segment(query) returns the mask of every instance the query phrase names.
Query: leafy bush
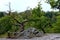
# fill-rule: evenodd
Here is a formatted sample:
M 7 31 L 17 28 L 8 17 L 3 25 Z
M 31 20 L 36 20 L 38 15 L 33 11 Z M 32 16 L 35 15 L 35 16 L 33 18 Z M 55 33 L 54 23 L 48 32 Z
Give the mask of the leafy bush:
M 10 22 L 11 18 L 10 16 L 6 16 L 1 18 L 0 19 L 0 34 L 2 34 L 10 30 L 12 26 L 12 22 L 11 21 Z

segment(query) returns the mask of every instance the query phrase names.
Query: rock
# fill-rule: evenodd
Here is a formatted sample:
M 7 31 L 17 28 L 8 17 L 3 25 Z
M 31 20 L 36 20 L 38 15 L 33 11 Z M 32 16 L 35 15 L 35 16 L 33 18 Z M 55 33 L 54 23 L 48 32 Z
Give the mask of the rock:
M 22 32 L 18 34 L 17 38 L 19 38 L 24 39 L 22 38 L 27 39 L 35 37 L 41 37 L 43 34 L 43 32 L 41 32 L 35 28 L 31 27 L 29 28 L 26 30 L 25 30 Z
M 40 32 L 36 34 L 36 37 L 40 37 L 44 35 L 43 32 Z
M 29 31 L 34 34 L 32 36 L 34 35 L 36 37 L 40 37 L 44 35 L 44 33 L 43 32 L 38 30 L 35 28 L 31 28 L 33 27 L 29 28 Z

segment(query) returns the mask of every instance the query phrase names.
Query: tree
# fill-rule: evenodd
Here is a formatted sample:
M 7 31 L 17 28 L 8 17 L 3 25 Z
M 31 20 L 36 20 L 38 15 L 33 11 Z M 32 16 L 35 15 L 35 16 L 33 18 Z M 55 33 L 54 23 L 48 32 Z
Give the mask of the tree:
M 56 16 L 57 16 L 56 12 L 50 11 L 52 12 L 46 12 L 45 15 L 49 20 L 50 18 L 51 23 L 57 22 L 56 21 Z
M 50 4 L 52 8 L 59 9 L 60 12 L 60 0 L 48 0 L 47 4 L 48 2 Z
M 4 17 L 6 14 L 5 12 L 0 12 L 0 17 Z
M 7 32 L 11 30 L 12 26 L 13 23 L 12 23 L 10 19 L 12 18 L 10 16 L 6 16 L 1 18 L 0 19 L 0 34 L 6 33 Z
M 32 26 L 38 29 L 44 31 L 42 32 L 47 33 L 45 31 L 45 27 L 46 29 L 48 22 L 47 24 L 47 19 L 44 15 L 44 13 L 41 9 L 40 3 L 39 2 L 38 7 L 34 8 L 31 10 L 31 14 L 29 18 L 29 15 L 27 20 L 29 21 L 27 22 L 31 24 L 28 26 Z M 45 24 L 45 22 L 46 22 L 46 23 Z
M 57 16 L 57 20 L 56 23 L 53 24 L 53 28 L 51 28 L 52 32 L 56 33 L 60 33 L 60 16 Z

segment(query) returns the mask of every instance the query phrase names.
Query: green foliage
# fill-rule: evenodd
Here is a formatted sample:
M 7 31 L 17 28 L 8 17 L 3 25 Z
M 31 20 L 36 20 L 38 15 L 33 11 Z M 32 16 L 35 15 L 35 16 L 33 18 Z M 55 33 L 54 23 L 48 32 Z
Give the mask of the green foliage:
M 45 11 L 44 13 L 41 9 L 41 7 L 39 3 L 38 7 L 35 8 L 31 10 L 31 14 L 30 17 L 28 16 L 26 16 L 30 18 L 27 19 L 30 20 L 28 23 L 27 22 L 25 26 L 29 26 L 27 28 L 31 26 L 32 27 L 34 27 L 40 30 L 42 30 L 42 28 L 45 32 L 45 29 L 51 27 L 52 26 L 51 23 L 50 19 L 46 16 L 45 15 Z M 49 15 L 48 13 L 47 15 Z M 51 14 L 50 16 L 52 16 Z
M 10 20 L 12 18 L 10 16 L 7 16 L 0 18 L 0 34 L 2 34 L 10 30 L 12 26 L 12 24 Z
M 59 33 L 60 33 L 60 16 L 57 16 L 57 21 L 54 25 L 53 23 L 53 28 L 54 32 Z
M 50 18 L 51 23 L 57 22 L 56 21 L 56 19 L 57 13 L 53 12 L 46 12 L 45 15 L 49 20 Z
M 0 17 L 3 17 L 5 13 L 4 12 L 0 12 Z
M 50 33 L 60 33 L 60 16 L 57 16 L 57 21 L 56 22 L 52 24 L 52 28 L 47 28 L 47 30 L 46 31 Z
M 59 9 L 60 11 L 60 0 L 48 0 L 49 5 L 50 4 L 52 8 Z
M 60 15 L 59 12 L 45 12 L 41 10 L 41 6 L 39 2 L 37 7 L 34 8 L 30 10 L 27 10 L 18 14 L 17 12 L 12 12 L 11 15 L 6 16 L 2 17 L 3 15 L 2 13 L 1 16 L 2 18 L 0 18 L 0 34 L 2 34 L 2 33 L 6 33 L 7 31 L 16 32 L 18 30 L 18 31 L 21 31 L 19 30 L 19 26 L 15 26 L 15 23 L 16 25 L 19 25 L 19 23 L 16 22 L 16 20 L 13 19 L 17 19 L 17 21 L 19 21 L 21 23 L 24 22 L 24 20 L 27 20 L 27 22 L 22 24 L 24 24 L 24 27 L 26 29 L 30 27 L 34 27 L 38 29 L 43 31 L 44 30 L 45 32 L 55 32 L 56 33 L 56 32 L 60 32 L 59 30 L 60 30 L 60 27 L 59 27 L 60 26 L 60 16 L 59 16 Z M 57 4 L 56 4 L 56 1 L 55 0 L 51 0 L 49 2 L 52 7 L 52 8 L 55 8 Z M 56 4 L 56 5 L 55 4 Z M 58 13 L 58 14 L 57 13 Z

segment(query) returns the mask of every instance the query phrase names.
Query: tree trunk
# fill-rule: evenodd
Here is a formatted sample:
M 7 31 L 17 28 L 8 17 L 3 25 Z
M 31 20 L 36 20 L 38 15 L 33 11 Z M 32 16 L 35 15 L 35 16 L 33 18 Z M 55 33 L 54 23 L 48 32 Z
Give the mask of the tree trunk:
M 8 32 L 8 38 L 11 38 L 10 32 Z
M 24 24 L 20 24 L 20 32 L 24 31 Z
M 60 13 L 60 8 L 59 11 Z
M 40 27 L 44 34 L 45 33 L 46 33 L 44 29 L 45 28 Z

